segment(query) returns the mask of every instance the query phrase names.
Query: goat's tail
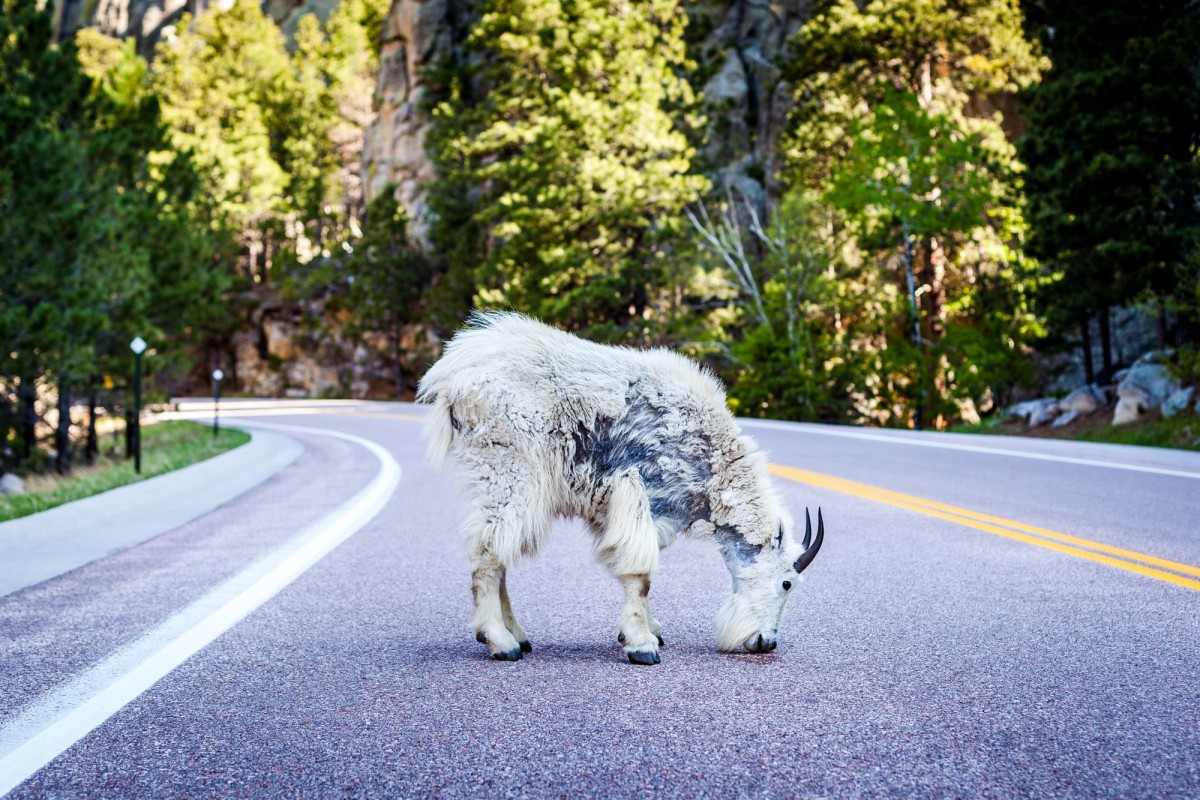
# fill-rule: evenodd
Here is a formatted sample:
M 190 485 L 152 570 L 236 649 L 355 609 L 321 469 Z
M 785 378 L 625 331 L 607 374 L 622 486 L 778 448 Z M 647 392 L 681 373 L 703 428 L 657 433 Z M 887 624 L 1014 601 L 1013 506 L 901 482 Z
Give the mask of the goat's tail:
M 445 391 L 438 391 L 437 378 L 432 368 L 421 380 L 421 384 L 416 391 L 416 402 L 430 406 L 430 412 L 425 417 L 425 427 L 421 432 L 421 436 L 426 442 L 426 451 L 434 466 L 441 470 L 450 454 L 450 446 L 454 438 L 455 425 L 454 414 Z
M 450 452 L 454 431 L 452 411 L 449 403 L 443 395 L 427 394 L 418 398 L 418 402 L 431 406 L 423 427 L 422 436 L 427 440 L 427 454 L 437 469 L 441 470 Z

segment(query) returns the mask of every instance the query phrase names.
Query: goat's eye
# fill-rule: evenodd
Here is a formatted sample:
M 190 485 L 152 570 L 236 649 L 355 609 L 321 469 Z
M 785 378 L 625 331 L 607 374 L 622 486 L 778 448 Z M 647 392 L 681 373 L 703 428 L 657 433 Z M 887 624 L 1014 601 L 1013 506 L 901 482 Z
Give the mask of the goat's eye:
M 790 581 L 784 581 L 782 585 L 784 591 L 789 591 L 792 585 Z

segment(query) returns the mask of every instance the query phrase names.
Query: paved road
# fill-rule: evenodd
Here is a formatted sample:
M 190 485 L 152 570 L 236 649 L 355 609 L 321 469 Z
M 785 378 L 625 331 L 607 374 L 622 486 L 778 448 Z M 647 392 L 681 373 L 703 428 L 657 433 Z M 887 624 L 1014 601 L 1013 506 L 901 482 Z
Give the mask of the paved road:
M 305 427 L 306 431 L 272 429 L 304 444 L 304 453 L 272 479 L 235 501 L 144 544 L 0 599 L 0 756 L 25 751 L 28 769 L 49 762 L 13 789 L 16 797 L 226 796 L 725 796 L 1200 797 L 1200 455 L 1038 441 L 749 423 L 745 427 L 770 450 L 784 495 L 795 511 L 820 504 L 827 523 L 826 544 L 788 608 L 775 654 L 722 656 L 713 647 L 712 619 L 730 580 L 714 549 L 684 540 L 667 550 L 651 596 L 667 642 L 659 667 L 630 666 L 615 639 L 619 588 L 592 559 L 583 530 L 563 522 L 546 551 L 512 571 L 509 590 L 535 651 L 518 663 L 493 662 L 469 634 L 470 601 L 456 487 L 427 466 L 418 436 L 420 411 L 403 404 L 223 404 L 247 423 Z

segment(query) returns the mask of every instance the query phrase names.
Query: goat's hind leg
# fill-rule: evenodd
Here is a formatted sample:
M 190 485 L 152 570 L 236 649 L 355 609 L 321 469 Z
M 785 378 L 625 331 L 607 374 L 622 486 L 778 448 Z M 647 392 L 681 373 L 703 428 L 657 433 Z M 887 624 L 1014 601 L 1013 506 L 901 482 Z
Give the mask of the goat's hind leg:
M 662 625 L 653 614 L 649 607 L 649 604 L 647 600 L 647 614 L 650 631 L 654 634 L 660 647 L 665 644 L 664 640 L 661 634 L 662 629 Z
M 506 570 L 502 574 L 499 588 L 501 608 L 504 625 L 507 629 L 518 642 L 520 649 L 523 653 L 532 652 L 532 647 L 525 632 L 514 616 L 506 586 Z
M 472 628 L 478 641 L 486 645 L 494 659 L 508 661 L 521 660 L 523 647 L 506 625 L 506 618 L 511 619 L 511 610 L 506 614 L 507 594 L 504 588 L 505 568 L 486 545 L 477 545 L 471 554 L 472 570 L 472 592 L 475 606 Z

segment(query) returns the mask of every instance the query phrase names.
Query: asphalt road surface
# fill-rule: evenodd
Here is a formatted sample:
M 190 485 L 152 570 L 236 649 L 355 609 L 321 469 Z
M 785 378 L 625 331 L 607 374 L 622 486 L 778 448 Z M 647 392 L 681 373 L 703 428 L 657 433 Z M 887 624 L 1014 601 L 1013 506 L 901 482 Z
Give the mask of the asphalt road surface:
M 683 539 L 666 550 L 650 597 L 666 641 L 658 667 L 631 666 L 616 639 L 620 588 L 592 558 L 587 535 L 577 523 L 560 522 L 547 549 L 510 572 L 509 593 L 535 650 L 516 664 L 493 661 L 469 633 L 471 608 L 459 486 L 427 465 L 419 436 L 421 410 L 404 404 L 223 403 L 223 418 L 272 427 L 304 444 L 304 453 L 270 480 L 204 516 L 142 544 L 0 599 L 0 789 L 18 797 L 631 797 L 1200 797 L 1200 455 L 1179 452 L 1013 439 L 746 422 L 745 427 L 769 451 L 779 486 L 794 512 L 823 508 L 826 542 L 785 611 L 778 650 L 769 655 L 721 654 L 714 647 L 713 618 L 731 582 L 715 548 Z

